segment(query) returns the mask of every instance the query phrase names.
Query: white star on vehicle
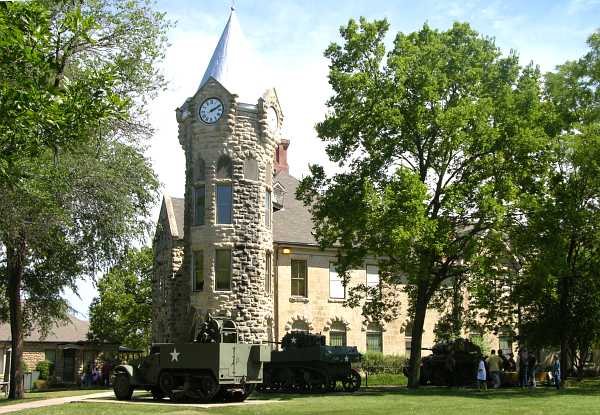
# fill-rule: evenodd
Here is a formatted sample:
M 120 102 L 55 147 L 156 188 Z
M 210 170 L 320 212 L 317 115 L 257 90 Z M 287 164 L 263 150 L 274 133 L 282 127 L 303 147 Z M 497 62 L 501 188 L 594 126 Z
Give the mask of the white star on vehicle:
M 348 356 L 345 356 L 344 359 L 345 362 L 348 362 L 349 360 Z
M 296 338 L 294 337 L 291 338 L 291 343 L 294 344 L 296 343 Z
M 177 361 L 178 363 L 178 358 L 181 353 L 177 352 L 175 347 L 173 351 L 173 352 L 170 353 L 172 359 L 171 360 L 172 362 Z

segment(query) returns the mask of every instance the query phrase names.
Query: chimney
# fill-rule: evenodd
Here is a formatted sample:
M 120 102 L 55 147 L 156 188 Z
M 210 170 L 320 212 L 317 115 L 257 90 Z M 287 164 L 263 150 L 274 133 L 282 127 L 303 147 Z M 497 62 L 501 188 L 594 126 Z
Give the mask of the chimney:
M 287 150 L 291 141 L 283 138 L 276 148 L 275 157 L 275 173 L 278 174 L 282 171 L 289 173 L 289 167 L 287 161 Z

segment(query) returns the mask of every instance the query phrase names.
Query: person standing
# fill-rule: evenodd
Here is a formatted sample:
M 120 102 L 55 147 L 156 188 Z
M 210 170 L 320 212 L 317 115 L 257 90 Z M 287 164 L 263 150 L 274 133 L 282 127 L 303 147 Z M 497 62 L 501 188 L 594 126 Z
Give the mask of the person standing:
M 486 371 L 484 357 L 480 355 L 480 360 L 478 366 L 477 376 L 478 388 L 480 390 L 487 390 L 487 384 Z
M 528 386 L 528 354 L 526 349 L 522 348 L 519 353 L 519 375 L 521 389 Z
M 557 390 L 560 389 L 561 377 L 561 373 L 560 358 L 558 354 L 554 357 L 554 362 L 552 368 L 552 376 Z
M 486 361 L 488 366 L 491 378 L 493 382 L 493 388 L 499 388 L 501 384 L 500 377 L 500 367 L 502 363 L 501 358 L 497 356 L 495 350 L 491 350 L 491 355 Z
M 537 360 L 533 352 L 530 352 L 528 358 L 529 377 L 531 380 L 531 384 L 534 388 L 537 386 L 536 379 Z
M 507 369 L 508 363 L 508 361 L 506 357 L 503 353 L 502 349 L 498 349 L 498 356 L 501 360 L 501 371 L 505 371 L 509 369 Z
M 516 372 L 517 368 L 516 362 L 514 358 L 514 353 L 511 352 L 507 361 L 507 367 L 506 371 L 512 372 Z

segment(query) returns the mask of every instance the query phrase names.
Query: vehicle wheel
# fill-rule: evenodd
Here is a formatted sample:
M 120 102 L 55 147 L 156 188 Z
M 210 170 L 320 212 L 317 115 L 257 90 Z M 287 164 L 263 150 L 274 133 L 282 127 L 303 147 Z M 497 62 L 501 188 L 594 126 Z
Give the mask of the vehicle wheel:
M 167 396 L 172 397 L 172 394 L 175 387 L 175 382 L 174 378 L 171 373 L 166 372 L 162 372 L 159 377 L 159 387 L 161 391 L 162 391 L 164 396 Z
M 327 385 L 327 391 L 330 392 L 335 392 L 337 389 L 337 381 L 335 380 L 330 380 L 328 384 Z
M 129 374 L 123 373 L 118 373 L 115 378 L 113 388 L 115 395 L 118 400 L 130 400 L 132 396 L 134 388 L 131 385 L 130 378 Z
M 161 387 L 153 387 L 151 390 L 152 398 L 155 400 L 162 400 L 165 396 L 165 395 L 161 389 L 159 388 Z
M 243 389 L 244 390 L 240 393 L 236 393 L 234 396 L 233 401 L 236 402 L 241 402 L 247 399 L 248 396 L 253 392 L 255 388 L 255 384 L 246 384 Z
M 344 390 L 344 391 L 349 392 L 353 392 L 357 391 L 360 387 L 361 383 L 361 379 L 360 375 L 356 370 L 352 369 L 348 378 L 344 379 L 342 382 Z
M 199 387 L 196 392 L 199 394 L 202 401 L 207 402 L 213 399 L 218 393 L 220 388 L 218 384 L 212 376 L 208 375 L 202 377 L 199 383 Z

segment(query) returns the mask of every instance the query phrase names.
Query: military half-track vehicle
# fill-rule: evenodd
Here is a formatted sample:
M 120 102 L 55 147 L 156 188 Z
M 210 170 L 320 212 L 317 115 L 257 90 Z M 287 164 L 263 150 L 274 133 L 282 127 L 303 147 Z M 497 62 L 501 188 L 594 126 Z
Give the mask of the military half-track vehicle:
M 127 364 L 115 367 L 114 392 L 118 400 L 130 400 L 134 389 L 140 389 L 151 391 L 153 398 L 158 400 L 166 397 L 181 401 L 190 400 L 203 402 L 218 401 L 243 401 L 253 390 L 255 385 L 263 381 L 263 364 L 269 361 L 271 351 L 269 345 L 249 344 L 239 344 L 236 324 L 230 319 L 214 319 L 209 316 L 201 328 L 195 342 L 183 343 L 164 343 L 152 345 L 149 355 L 136 368 Z
M 336 391 L 340 383 L 344 391 L 353 392 L 360 388 L 361 380 L 360 374 L 352 367 L 352 363 L 360 362 L 361 356 L 355 346 L 325 346 L 325 336 L 297 331 L 292 331 L 284 336 L 281 343 L 282 351 L 272 351 L 270 362 L 265 363 L 263 384 L 258 386 L 260 392 L 303 392 L 322 393 Z
M 476 380 L 479 359 L 482 353 L 480 347 L 473 343 L 468 339 L 458 338 L 456 339 L 437 343 L 431 348 L 432 354 L 422 358 L 420 370 L 420 385 L 448 386 L 467 386 L 473 384 Z M 405 375 L 407 370 L 405 367 Z

